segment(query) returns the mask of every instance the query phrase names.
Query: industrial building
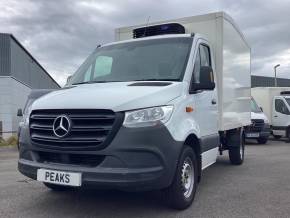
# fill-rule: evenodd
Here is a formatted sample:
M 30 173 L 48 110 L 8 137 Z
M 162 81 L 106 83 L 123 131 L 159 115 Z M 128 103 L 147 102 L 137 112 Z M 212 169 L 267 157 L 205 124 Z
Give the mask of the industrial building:
M 18 127 L 19 119 L 16 115 L 19 108 L 23 108 L 31 89 L 55 89 L 60 88 L 58 84 L 21 44 L 17 40 L 13 35 L 9 34 L 0 33 L 0 138 L 7 138 L 17 131 Z
M 275 85 L 275 81 L 274 77 L 268 77 L 252 75 L 251 78 L 251 86 L 254 87 L 274 87 Z M 290 79 L 282 78 L 277 78 L 277 86 L 280 87 L 290 87 Z

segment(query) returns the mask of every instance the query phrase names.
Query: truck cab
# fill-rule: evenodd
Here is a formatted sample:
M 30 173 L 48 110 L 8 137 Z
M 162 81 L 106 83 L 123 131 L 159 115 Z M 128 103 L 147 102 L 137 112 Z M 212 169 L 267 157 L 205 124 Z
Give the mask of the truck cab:
M 289 87 L 257 87 L 251 89 L 252 96 L 254 97 L 257 102 L 259 106 L 263 108 L 263 111 L 269 119 L 269 121 L 272 133 L 275 138 L 278 139 L 285 137 L 290 140 L 290 106 L 289 108 L 290 102 L 290 91 Z
M 263 109 L 260 107 L 258 105 L 254 99 L 253 97 L 251 100 L 251 125 L 247 127 L 245 131 L 246 133 L 246 138 L 249 139 L 255 139 L 260 144 L 266 144 L 271 133 L 269 121 L 267 117 L 263 112 Z
M 289 138 L 290 137 L 289 133 L 290 129 L 289 130 L 290 124 L 290 105 L 289 107 L 290 101 L 290 93 L 281 92 L 282 95 L 278 96 L 274 96 L 273 101 L 272 107 L 273 107 L 272 111 L 273 111 L 271 119 L 272 119 L 272 128 L 273 134 L 276 139 L 283 137 Z

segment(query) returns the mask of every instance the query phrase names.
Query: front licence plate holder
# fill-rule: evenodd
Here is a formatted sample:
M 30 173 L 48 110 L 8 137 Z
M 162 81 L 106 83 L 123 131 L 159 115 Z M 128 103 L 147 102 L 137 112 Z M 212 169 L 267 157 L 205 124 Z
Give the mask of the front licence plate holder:
M 45 169 L 38 169 L 37 172 L 37 181 L 45 182 L 55 184 L 70 186 L 81 186 L 82 179 L 80 178 L 82 177 L 81 173 L 72 172 L 62 171 L 53 170 Z
M 251 138 L 258 138 L 260 136 L 259 133 L 248 133 L 247 132 L 246 137 Z

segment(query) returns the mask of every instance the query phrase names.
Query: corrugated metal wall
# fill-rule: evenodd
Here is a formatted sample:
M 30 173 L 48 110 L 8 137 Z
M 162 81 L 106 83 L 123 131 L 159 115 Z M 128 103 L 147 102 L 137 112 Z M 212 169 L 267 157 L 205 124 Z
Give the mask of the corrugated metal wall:
M 252 75 L 251 78 L 252 87 L 274 87 L 275 85 L 275 81 L 273 77 L 268 77 L 258 76 Z M 281 78 L 277 78 L 277 86 L 282 87 L 290 87 L 290 79 Z
M 0 33 L 0 76 L 6 76 L 10 75 L 10 36 L 11 35 L 7 34 Z
M 48 74 L 36 61 L 36 60 L 25 51 L 18 42 L 11 38 L 11 43 L 10 41 L 11 49 L 11 76 L 15 77 L 18 80 L 26 84 L 34 89 L 55 89 L 60 87 L 58 85 Z
M 45 70 L 32 56 L 11 34 L 0 33 L 0 76 L 11 76 L 23 83 L 34 89 L 55 89 L 60 87 L 50 76 Z

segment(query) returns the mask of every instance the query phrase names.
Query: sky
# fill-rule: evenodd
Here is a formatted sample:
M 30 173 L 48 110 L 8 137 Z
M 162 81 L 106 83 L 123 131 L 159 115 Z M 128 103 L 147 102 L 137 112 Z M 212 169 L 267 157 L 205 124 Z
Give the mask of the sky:
M 148 0 L 144 1 L 130 0 L 44 0 L 0 0 L 0 32 L 12 33 L 20 42 L 38 61 L 51 75 L 59 84 L 64 85 L 67 77 L 76 71 L 78 67 L 93 50 L 97 45 L 112 42 L 114 38 L 114 28 L 145 23 L 150 15 L 150 22 L 196 15 L 219 11 L 223 11 L 229 14 L 237 23 L 251 47 L 252 55 L 252 74 L 274 76 L 273 66 L 277 64 L 281 65 L 277 70 L 277 76 L 290 78 L 290 0 L 204 0 Z

